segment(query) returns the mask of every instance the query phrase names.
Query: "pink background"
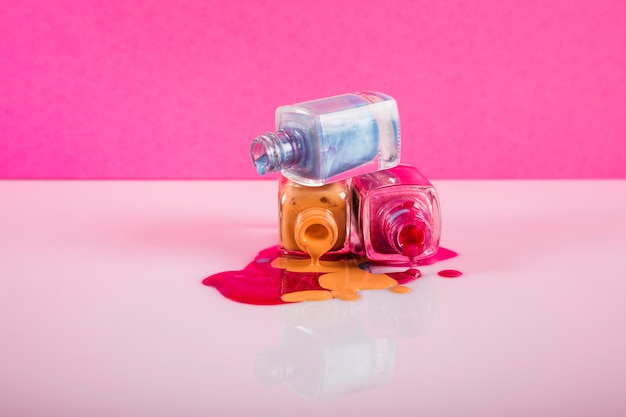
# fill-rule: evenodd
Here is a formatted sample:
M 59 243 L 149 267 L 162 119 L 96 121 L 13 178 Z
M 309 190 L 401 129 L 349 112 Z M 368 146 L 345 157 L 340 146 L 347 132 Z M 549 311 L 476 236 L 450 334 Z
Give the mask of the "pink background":
M 273 116 L 276 106 L 363 89 L 380 90 L 397 98 L 401 114 L 404 162 L 415 164 L 430 178 L 624 178 L 626 174 L 626 1 L 396 1 L 392 0 L 240 1 L 129 1 L 113 0 L 49 1 L 24 0 L 4 3 L 0 11 L 0 178 L 258 178 L 249 159 L 248 146 L 253 136 L 273 128 Z

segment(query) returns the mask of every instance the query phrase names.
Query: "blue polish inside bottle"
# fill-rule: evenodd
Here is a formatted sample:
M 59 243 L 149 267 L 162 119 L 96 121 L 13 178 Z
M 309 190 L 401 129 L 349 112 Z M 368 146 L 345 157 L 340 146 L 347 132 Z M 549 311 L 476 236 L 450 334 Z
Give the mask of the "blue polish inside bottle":
M 254 161 L 257 171 L 259 175 L 263 175 L 266 173 L 266 169 L 268 164 L 268 159 L 267 155 L 262 155 L 255 161 Z
M 390 168 L 398 164 L 400 151 L 399 117 L 395 100 L 384 94 L 372 92 L 360 92 L 311 101 L 289 106 L 280 106 L 276 112 L 276 131 L 263 134 L 253 140 L 251 148 L 252 159 L 260 176 L 270 172 L 280 171 L 288 178 L 303 185 L 318 186 L 328 182 L 337 181 L 361 174 Z

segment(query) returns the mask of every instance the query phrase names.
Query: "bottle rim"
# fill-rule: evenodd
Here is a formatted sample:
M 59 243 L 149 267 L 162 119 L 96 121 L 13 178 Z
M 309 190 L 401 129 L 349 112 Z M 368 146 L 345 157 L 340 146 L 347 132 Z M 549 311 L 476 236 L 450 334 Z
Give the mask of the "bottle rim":
M 330 249 L 336 245 L 339 234 L 338 226 L 333 214 L 330 210 L 317 207 L 312 207 L 306 209 L 299 213 L 296 219 L 294 227 L 294 235 L 297 245 L 302 251 L 306 251 L 306 242 L 307 238 L 313 237 L 320 240 L 328 240 Z M 317 229 L 312 231 L 311 227 Z

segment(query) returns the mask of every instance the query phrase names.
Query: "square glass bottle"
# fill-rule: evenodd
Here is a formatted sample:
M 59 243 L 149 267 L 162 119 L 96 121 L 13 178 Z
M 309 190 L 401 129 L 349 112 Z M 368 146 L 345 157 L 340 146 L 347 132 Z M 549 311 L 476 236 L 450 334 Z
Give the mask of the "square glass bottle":
M 279 179 L 279 245 L 284 255 L 310 255 L 312 260 L 315 265 L 323 254 L 344 254 L 350 251 L 350 216 L 349 191 L 345 181 L 334 182 L 317 187 L 311 187 L 299 184 L 281 175 Z
M 432 185 L 415 167 L 404 164 L 393 168 L 359 176 L 352 179 L 353 201 L 356 221 L 363 249 L 352 249 L 372 261 L 390 263 L 414 263 L 435 254 L 438 249 L 441 230 L 441 218 L 439 201 L 436 191 Z
M 399 162 L 400 150 L 400 131 L 399 116 L 396 101 L 391 97 L 382 93 L 367 91 L 363 91 L 279 107 L 276 111 L 276 131 L 264 133 L 253 140 L 251 146 L 251 156 L 259 174 L 278 171 L 290 179 L 304 185 L 317 186 L 327 183 L 347 179 L 353 176 L 396 166 Z

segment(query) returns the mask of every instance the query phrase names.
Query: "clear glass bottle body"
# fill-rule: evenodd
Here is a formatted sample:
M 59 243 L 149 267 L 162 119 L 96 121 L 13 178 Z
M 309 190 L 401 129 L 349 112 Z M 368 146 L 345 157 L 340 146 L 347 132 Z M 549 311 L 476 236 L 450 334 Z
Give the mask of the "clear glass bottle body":
M 344 254 L 349 252 L 351 214 L 349 201 L 350 197 L 346 182 L 342 181 L 332 183 L 317 187 L 304 186 L 281 175 L 279 179 L 279 246 L 284 254 L 302 256 L 310 255 L 315 263 L 315 248 L 311 249 L 309 243 L 311 239 L 324 240 L 323 247 L 317 246 L 319 256 L 326 254 Z
M 387 263 L 412 263 L 434 255 L 438 249 L 441 231 L 441 218 L 439 201 L 436 191 L 429 181 L 415 168 L 409 165 L 400 165 L 391 169 L 367 174 L 353 178 L 352 182 L 355 217 L 362 243 L 362 249 L 360 253 L 372 261 L 379 261 Z
M 400 155 L 400 129 L 397 105 L 394 99 L 384 94 L 375 92 L 358 92 L 291 105 L 279 107 L 276 111 L 276 132 L 271 132 L 261 135 L 253 140 L 251 148 L 252 159 L 259 173 L 281 171 L 284 176 L 298 183 L 311 186 L 317 186 L 327 183 L 346 179 L 359 174 L 390 168 L 398 164 Z

